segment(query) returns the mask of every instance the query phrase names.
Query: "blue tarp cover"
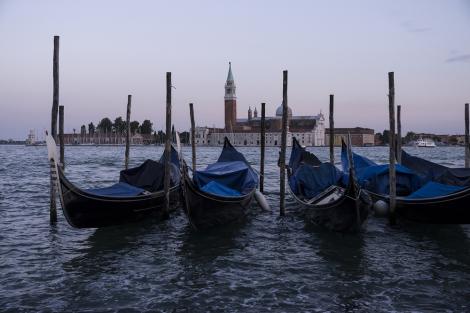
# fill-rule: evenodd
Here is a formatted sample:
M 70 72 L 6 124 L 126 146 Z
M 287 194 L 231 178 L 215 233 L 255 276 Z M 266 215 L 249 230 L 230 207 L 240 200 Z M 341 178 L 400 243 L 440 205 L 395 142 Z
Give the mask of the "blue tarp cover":
M 215 181 L 211 181 L 202 187 L 201 190 L 205 192 L 217 195 L 230 196 L 241 196 L 242 194 L 238 191 L 230 188 Z
M 353 154 L 353 160 L 356 172 L 356 176 L 359 184 L 364 189 L 380 194 L 389 194 L 389 164 L 379 165 L 367 158 L 354 153 Z M 399 164 L 396 164 L 396 169 L 397 195 L 407 195 L 421 187 L 422 181 L 418 175 L 415 172 L 408 168 Z M 347 156 L 347 151 L 343 146 L 341 156 L 343 171 L 348 174 L 349 168 L 349 164 Z M 343 175 L 343 184 L 346 185 L 349 179 L 348 175 Z
M 415 156 L 410 155 L 403 150 L 402 153 L 402 164 L 412 169 L 421 177 L 423 182 L 432 181 L 438 182 L 442 184 L 448 185 L 461 186 L 470 186 L 470 168 L 451 168 L 441 165 L 432 162 Z
M 123 182 L 120 182 L 108 187 L 91 189 L 86 189 L 85 191 L 91 194 L 100 196 L 123 197 L 127 197 L 136 196 L 142 194 L 145 190 L 128 184 Z
M 465 189 L 464 187 L 454 186 L 442 184 L 435 182 L 428 182 L 422 187 L 405 198 L 408 199 L 421 199 L 439 197 L 454 193 L 461 190 Z
M 246 194 L 258 185 L 258 177 L 248 164 L 242 161 L 228 161 L 226 162 L 217 162 L 208 166 L 204 171 L 196 171 L 193 176 L 194 183 L 201 189 L 202 189 L 208 184 L 213 181 L 220 185 L 234 190 L 242 194 Z M 226 195 L 225 192 L 219 195 Z
M 292 190 L 295 194 L 304 196 L 305 198 L 310 199 L 314 197 L 332 185 L 337 185 L 343 174 L 335 166 L 328 162 L 315 166 L 304 164 L 300 165 L 293 175 L 290 178 L 289 183 Z

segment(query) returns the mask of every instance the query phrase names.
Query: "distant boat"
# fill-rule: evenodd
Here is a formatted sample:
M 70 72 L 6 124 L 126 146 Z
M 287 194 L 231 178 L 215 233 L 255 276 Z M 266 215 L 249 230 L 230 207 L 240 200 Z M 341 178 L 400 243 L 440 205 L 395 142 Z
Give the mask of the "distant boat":
M 436 146 L 435 142 L 431 139 L 428 138 L 424 139 L 421 136 L 416 142 L 415 146 L 416 145 L 418 147 L 432 147 L 430 148 L 436 147 Z
M 45 143 L 37 140 L 37 137 L 34 130 L 31 129 L 29 132 L 27 139 L 25 141 L 25 145 L 28 146 L 36 146 L 45 145 Z

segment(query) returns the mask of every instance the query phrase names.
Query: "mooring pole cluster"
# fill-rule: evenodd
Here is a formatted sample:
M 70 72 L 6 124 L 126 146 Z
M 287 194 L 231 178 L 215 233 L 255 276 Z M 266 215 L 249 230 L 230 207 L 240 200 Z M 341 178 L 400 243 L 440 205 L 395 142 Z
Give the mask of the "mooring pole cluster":
M 288 71 L 284 69 L 283 74 L 283 95 L 282 110 L 283 108 L 282 117 L 282 128 L 281 139 L 280 166 L 280 215 L 283 216 L 285 215 L 285 164 L 286 152 L 287 138 L 288 116 L 288 99 L 287 95 L 288 79 Z
M 470 167 L 470 153 L 469 130 L 469 103 L 465 103 L 465 137 L 464 141 L 465 147 L 465 166 L 466 168 Z
M 402 144 L 401 105 L 397 105 L 395 114 L 395 89 L 394 72 L 388 72 L 389 138 L 389 221 L 392 226 L 396 223 L 396 163 L 401 164 Z M 50 133 L 56 142 L 59 141 L 60 151 L 60 166 L 62 170 L 65 168 L 64 151 L 64 106 L 59 104 L 59 36 L 54 36 L 53 65 L 53 94 L 51 116 L 51 128 Z M 171 144 L 175 139 L 176 134 L 171 122 L 172 96 L 171 72 L 166 72 L 166 125 L 164 159 L 164 193 L 165 197 L 164 208 L 164 214 L 168 216 L 170 207 L 171 169 Z M 280 215 L 285 216 L 286 170 L 286 154 L 289 124 L 288 91 L 288 70 L 283 70 L 283 77 L 281 143 L 279 158 L 280 176 Z M 260 138 L 260 181 L 259 190 L 264 193 L 266 128 L 265 103 L 261 103 Z M 57 220 L 56 187 L 58 178 L 55 169 L 55 160 L 50 159 L 50 221 L 53 225 Z M 329 94 L 329 159 L 331 164 L 335 164 L 334 147 L 335 143 L 334 108 L 334 94 Z M 132 95 L 128 95 L 126 118 L 125 161 L 124 165 L 125 169 L 129 169 L 129 159 L 131 135 L 130 119 Z M 193 103 L 189 103 L 191 124 L 190 138 L 192 149 L 192 169 L 196 171 L 196 143 L 194 110 Z M 469 104 L 465 102 L 465 168 L 470 167 L 469 113 Z M 354 166 L 353 160 L 351 135 L 348 133 L 348 155 L 350 166 Z M 233 125 L 230 124 L 230 130 L 233 136 Z M 351 172 L 353 180 L 355 175 L 354 168 Z M 57 124 L 59 124 L 59 134 L 57 130 Z
M 396 159 L 398 164 L 401 164 L 401 160 L 402 142 L 401 121 L 401 105 L 397 105 L 397 129 L 396 148 Z
M 260 152 L 260 187 L 259 189 L 262 194 L 264 191 L 264 178 L 265 156 L 265 126 L 266 128 L 265 121 L 265 103 L 261 103 L 261 115 L 260 136 L 260 147 L 261 151 Z
M 128 95 L 127 109 L 126 114 L 126 134 L 125 161 L 125 169 L 128 169 L 129 163 L 130 143 L 130 136 L 131 134 L 130 123 L 131 109 L 132 95 Z
M 53 64 L 53 96 L 51 116 L 51 135 L 57 142 L 57 121 L 59 106 L 59 44 L 60 36 L 54 36 Z M 55 167 L 54 163 L 50 159 L 50 221 L 53 225 L 57 220 L 56 195 L 56 181 L 58 178 L 54 175 L 55 171 Z
M 165 199 L 164 214 L 168 215 L 170 207 L 170 194 L 169 194 L 171 174 L 170 170 L 171 154 L 171 141 L 172 137 L 171 116 L 171 100 L 172 102 L 171 94 L 172 90 L 171 77 L 171 72 L 167 72 L 166 75 L 166 132 L 165 149 L 164 153 L 165 157 L 165 161 L 164 168 L 165 168 L 164 175 L 164 189 Z
M 60 165 L 62 169 L 65 169 L 64 150 L 64 107 L 65 106 L 61 105 L 59 107 L 59 137 L 60 157 Z
M 329 97 L 329 146 L 330 162 L 333 166 L 335 164 L 334 149 L 334 96 L 332 93 Z
M 189 103 L 190 112 L 191 132 L 191 137 L 192 157 L 192 166 L 194 173 L 196 170 L 196 154 L 195 135 L 195 125 L 194 112 L 193 103 Z
M 396 199 L 396 180 L 395 157 L 395 146 L 396 142 L 395 133 L 395 97 L 394 76 L 394 72 L 388 72 L 389 88 L 389 96 L 388 94 L 389 102 L 389 163 L 389 221 L 392 226 L 396 223 L 395 213 Z

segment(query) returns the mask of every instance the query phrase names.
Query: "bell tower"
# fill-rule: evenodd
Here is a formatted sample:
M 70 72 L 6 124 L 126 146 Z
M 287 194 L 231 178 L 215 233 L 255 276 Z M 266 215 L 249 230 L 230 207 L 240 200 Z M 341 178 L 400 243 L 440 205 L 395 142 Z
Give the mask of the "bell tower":
M 225 86 L 225 95 L 224 99 L 225 103 L 225 130 L 228 132 L 232 132 L 236 126 L 236 88 L 231 68 L 231 62 L 229 62 L 229 69 L 227 78 Z

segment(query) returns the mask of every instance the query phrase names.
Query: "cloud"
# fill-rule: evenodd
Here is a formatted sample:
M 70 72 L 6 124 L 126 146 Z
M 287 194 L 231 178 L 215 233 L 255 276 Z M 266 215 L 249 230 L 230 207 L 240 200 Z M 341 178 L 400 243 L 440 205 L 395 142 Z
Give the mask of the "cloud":
M 404 29 L 408 32 L 414 33 L 418 33 L 427 32 L 432 30 L 432 28 L 419 26 L 414 23 L 410 21 L 406 21 L 401 24 Z
M 470 63 L 470 54 L 463 54 L 459 55 L 453 56 L 446 60 L 447 63 L 457 62 L 461 62 Z

